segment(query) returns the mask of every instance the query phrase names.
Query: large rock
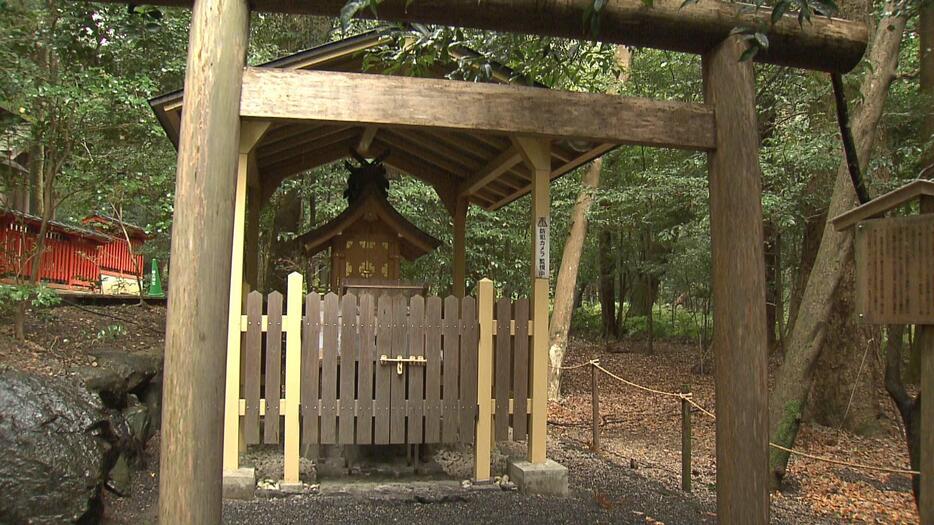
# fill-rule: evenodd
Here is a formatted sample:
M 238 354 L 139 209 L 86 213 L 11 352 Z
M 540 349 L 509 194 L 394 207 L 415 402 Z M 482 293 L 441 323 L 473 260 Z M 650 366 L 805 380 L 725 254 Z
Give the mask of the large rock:
M 157 353 L 129 352 L 118 350 L 97 350 L 89 353 L 95 360 L 96 366 L 83 367 L 76 370 L 88 389 L 99 394 L 106 406 L 113 408 L 122 408 L 126 406 L 127 402 L 126 396 L 131 393 L 142 394 L 151 381 L 162 369 L 162 355 Z
M 53 378 L 33 376 L 10 370 L 0 372 L 0 488 L 0 523 L 60 523 L 91 519 L 100 511 L 100 497 L 104 474 L 109 468 L 105 456 L 110 450 L 107 441 L 100 436 L 101 431 L 108 432 L 110 423 L 103 414 L 100 400 L 81 386 Z

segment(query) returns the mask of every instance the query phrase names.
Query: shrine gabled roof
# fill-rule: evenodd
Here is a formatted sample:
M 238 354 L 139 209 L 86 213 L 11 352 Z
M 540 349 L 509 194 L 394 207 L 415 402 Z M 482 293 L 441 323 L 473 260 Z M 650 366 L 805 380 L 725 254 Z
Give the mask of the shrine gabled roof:
M 328 247 L 333 239 L 359 222 L 369 220 L 379 220 L 398 235 L 401 255 L 407 260 L 412 261 L 438 247 L 441 242 L 409 221 L 392 206 L 380 190 L 374 187 L 369 187 L 346 209 L 336 217 L 323 225 L 296 238 L 295 242 L 300 243 L 311 256 Z
M 275 121 L 254 149 L 264 195 L 270 195 L 286 177 L 347 157 L 352 148 L 370 157 L 387 151 L 386 165 L 422 180 L 435 188 L 449 207 L 454 197 L 461 196 L 488 210 L 497 209 L 530 192 L 532 175 L 520 152 L 508 136 L 488 133 L 428 128 L 396 127 L 314 121 Z M 332 42 L 261 65 L 261 68 L 295 69 L 361 73 L 383 73 L 376 51 L 395 42 L 386 32 L 377 30 Z M 556 178 L 604 154 L 617 146 L 584 140 L 561 140 L 553 142 L 551 150 L 551 179 Z M 184 92 L 177 91 L 150 100 L 150 104 L 171 141 L 177 148 Z M 491 63 L 489 82 L 530 84 L 507 68 Z M 454 60 L 477 60 L 481 56 L 468 48 L 448 49 Z M 446 78 L 457 69 L 453 64 L 445 66 L 439 64 L 428 71 L 429 76 Z

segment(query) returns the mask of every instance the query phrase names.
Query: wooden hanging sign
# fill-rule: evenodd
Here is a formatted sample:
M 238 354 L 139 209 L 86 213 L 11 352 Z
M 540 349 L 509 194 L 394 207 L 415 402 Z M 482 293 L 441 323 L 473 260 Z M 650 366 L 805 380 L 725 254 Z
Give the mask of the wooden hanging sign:
M 861 321 L 874 324 L 934 324 L 934 215 L 918 215 L 868 220 L 862 221 L 856 226 L 855 247 L 856 273 L 856 311 Z

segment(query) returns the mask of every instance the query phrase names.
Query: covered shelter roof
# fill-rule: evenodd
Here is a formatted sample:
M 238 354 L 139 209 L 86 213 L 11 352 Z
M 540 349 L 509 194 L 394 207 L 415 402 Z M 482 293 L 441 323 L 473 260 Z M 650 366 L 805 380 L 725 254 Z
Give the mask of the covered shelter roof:
M 523 159 L 521 151 L 507 135 L 467 129 L 446 129 L 383 125 L 377 123 L 278 120 L 274 122 L 256 146 L 256 159 L 263 196 L 269 196 L 286 177 L 347 157 L 352 149 L 368 156 L 389 151 L 385 164 L 419 179 L 434 187 L 448 207 L 452 208 L 455 197 L 460 196 L 488 210 L 498 209 L 531 191 L 532 172 Z M 368 58 L 367 53 L 394 42 L 386 32 L 377 30 L 329 43 L 258 66 L 263 69 L 382 73 L 379 62 Z M 606 153 L 619 144 L 584 138 L 577 140 L 569 138 L 555 141 L 551 149 L 551 179 L 556 178 Z M 177 148 L 184 91 L 177 91 L 150 100 L 150 104 L 168 136 Z M 494 64 L 488 83 L 529 85 L 504 67 Z M 456 67 L 438 64 L 430 68 L 429 75 L 435 78 L 446 78 Z M 454 48 L 449 51 L 455 59 L 477 59 L 477 53 L 468 49 Z
M 400 254 L 407 260 L 411 261 L 435 249 L 441 244 L 439 240 L 420 229 L 409 221 L 394 208 L 378 188 L 371 186 L 366 189 L 351 205 L 335 218 L 321 226 L 296 238 L 295 242 L 300 243 L 308 253 L 314 254 L 328 247 L 333 239 L 361 220 L 380 220 L 398 235 Z

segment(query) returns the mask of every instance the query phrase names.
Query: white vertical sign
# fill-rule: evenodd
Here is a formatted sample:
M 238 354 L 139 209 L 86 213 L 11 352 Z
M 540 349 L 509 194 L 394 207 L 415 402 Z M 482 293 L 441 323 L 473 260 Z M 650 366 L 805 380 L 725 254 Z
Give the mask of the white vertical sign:
M 550 259 L 549 255 L 550 241 L 550 230 L 547 216 L 541 216 L 536 219 L 535 234 L 535 251 L 536 255 L 534 275 L 537 278 L 542 278 L 547 279 L 550 275 Z

